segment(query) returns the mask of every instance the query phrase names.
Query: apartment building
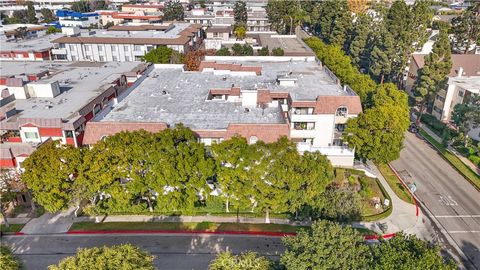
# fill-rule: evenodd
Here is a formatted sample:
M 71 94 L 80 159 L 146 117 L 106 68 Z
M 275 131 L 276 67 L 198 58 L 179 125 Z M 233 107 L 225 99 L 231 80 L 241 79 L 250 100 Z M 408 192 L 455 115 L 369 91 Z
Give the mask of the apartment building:
M 59 38 L 63 35 L 61 34 L 45 35 L 45 27 L 37 27 L 34 34 L 28 34 L 26 38 L 22 39 L 0 35 L 0 61 L 40 61 L 51 60 L 51 50 L 53 47 L 52 40 Z
M 144 75 L 148 67 L 146 63 L 103 63 L 81 62 L 72 63 L 46 62 L 3 62 L 0 83 L 1 96 L 0 101 L 0 131 L 1 137 L 0 150 L 2 154 L 0 161 L 1 167 L 21 167 L 21 163 L 41 144 L 50 140 L 58 140 L 62 143 L 77 147 L 82 145 L 86 123 L 105 113 L 111 104 L 120 100 Z
M 145 80 L 140 84 L 121 102 L 112 106 L 111 111 L 100 120 L 87 123 L 84 144 L 93 144 L 105 137 L 124 130 L 136 130 L 143 129 L 154 132 L 174 126 L 180 123 L 192 129 L 198 137 L 199 141 L 209 145 L 239 135 L 245 137 L 251 144 L 259 141 L 272 142 L 284 135 L 297 143 L 299 151 L 319 151 L 328 156 L 334 165 L 343 166 L 353 166 L 354 151 L 342 142 L 342 134 L 347 120 L 358 115 L 362 110 L 359 97 L 347 86 L 342 86 L 337 78 L 330 71 L 314 58 L 294 57 L 271 57 L 267 60 L 260 60 L 253 57 L 238 57 L 223 61 L 221 57 L 211 57 L 201 63 L 199 72 L 184 71 L 181 65 L 156 65 Z
M 121 10 L 123 12 L 139 12 L 137 11 L 148 13 L 158 13 L 163 11 L 164 7 L 163 3 L 154 3 L 149 2 L 145 3 L 131 4 L 126 4 L 122 5 Z
M 128 12 L 121 12 L 109 10 L 107 11 L 99 11 L 101 24 L 104 26 L 110 23 L 113 23 L 113 25 L 127 24 L 131 23 L 136 24 L 153 24 L 162 23 L 163 13 L 147 13 L 142 11 Z
M 441 121 L 446 122 L 450 122 L 452 112 L 455 105 L 463 103 L 465 97 L 474 94 L 480 94 L 480 55 L 472 54 L 452 54 L 451 58 L 452 64 L 446 88 L 439 90 L 434 100 L 431 114 Z M 406 83 L 406 90 L 409 95 L 413 96 L 412 88 L 418 75 L 418 70 L 422 68 L 424 64 L 424 55 L 420 54 L 415 54 L 412 58 L 409 69 L 408 77 Z
M 170 24 L 158 25 L 121 25 L 112 27 L 107 30 L 94 31 L 90 32 L 82 32 L 76 35 L 62 37 L 52 41 L 55 45 L 55 49 L 52 50 L 52 54 L 56 60 L 81 61 L 117 61 L 121 62 L 140 61 L 142 57 L 151 50 L 163 45 L 173 49 L 181 53 L 186 53 L 192 50 L 196 50 L 202 43 L 202 33 L 201 26 L 187 23 L 175 23 Z
M 100 15 L 96 12 L 83 13 L 67 10 L 56 10 L 56 16 L 58 17 L 59 23 L 62 27 L 72 27 L 87 28 L 93 25 L 98 24 L 100 19 Z

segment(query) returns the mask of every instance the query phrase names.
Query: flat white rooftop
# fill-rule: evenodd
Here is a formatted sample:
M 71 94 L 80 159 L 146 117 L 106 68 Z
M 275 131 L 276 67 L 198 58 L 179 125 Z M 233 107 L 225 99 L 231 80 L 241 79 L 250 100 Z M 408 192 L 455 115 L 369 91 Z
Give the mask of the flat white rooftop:
M 81 32 L 81 37 L 88 37 L 109 38 L 153 38 L 172 39 L 177 38 L 181 36 L 181 32 L 193 25 L 189 23 L 174 23 L 174 27 L 165 31 L 118 31 L 96 30 L 94 34 L 91 35 L 87 32 Z
M 30 38 L 25 40 L 21 40 L 7 41 L 3 39 L 0 39 L 0 51 L 42 51 L 47 50 L 53 47 L 52 41 L 65 35 L 62 34 L 52 34 L 50 35 L 45 35 L 40 37 L 34 38 Z
M 58 118 L 67 119 L 74 118 L 79 110 L 106 89 L 103 86 L 107 87 L 123 74 L 128 72 L 135 68 L 140 63 L 130 62 L 111 62 L 105 63 L 81 62 L 69 63 L 47 62 L 28 62 L 27 64 L 15 61 L 16 62 L 0 62 L 2 77 L 4 70 L 9 70 L 5 73 L 12 75 L 19 75 L 25 72 L 29 73 L 40 72 L 48 69 L 52 75 L 44 78 L 39 81 L 58 81 L 60 85 L 61 94 L 53 98 L 40 98 L 18 99 L 12 102 L 19 113 L 6 121 L 14 121 L 18 118 Z
M 239 87 L 243 90 L 266 89 L 276 92 L 289 92 L 293 99 L 303 101 L 314 100 L 319 96 L 333 96 L 352 95 L 352 93 L 344 90 L 340 85 L 334 84 L 333 80 L 326 74 L 316 62 L 236 62 L 246 66 L 262 66 L 262 74 L 258 76 L 252 75 L 245 76 L 231 75 L 216 75 L 212 72 L 183 72 L 180 68 L 172 69 L 157 68 L 150 73 L 147 78 L 110 112 L 102 121 L 151 122 L 164 122 L 171 125 L 182 123 L 193 129 L 226 129 L 229 123 L 284 123 L 285 121 L 280 108 L 249 108 L 248 113 L 241 104 L 220 100 L 207 100 L 210 89 L 229 89 L 233 86 Z M 291 72 L 292 77 L 297 77 L 297 86 L 281 86 L 276 83 L 277 76 Z

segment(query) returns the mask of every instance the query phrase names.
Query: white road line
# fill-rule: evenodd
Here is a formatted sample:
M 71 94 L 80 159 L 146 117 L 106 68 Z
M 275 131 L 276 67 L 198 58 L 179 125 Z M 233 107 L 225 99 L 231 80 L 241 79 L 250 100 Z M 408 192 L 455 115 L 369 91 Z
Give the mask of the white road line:
M 448 231 L 448 233 L 452 234 L 463 233 L 480 233 L 480 231 Z
M 480 215 L 436 215 L 438 216 L 434 216 L 437 218 L 480 218 Z

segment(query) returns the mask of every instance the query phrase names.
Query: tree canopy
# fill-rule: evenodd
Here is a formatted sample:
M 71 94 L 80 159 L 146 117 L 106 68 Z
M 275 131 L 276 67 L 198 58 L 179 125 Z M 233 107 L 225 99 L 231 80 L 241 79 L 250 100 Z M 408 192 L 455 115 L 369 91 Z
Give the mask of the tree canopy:
M 1 244 L 0 247 L 0 266 L 1 264 L 3 270 L 19 270 L 23 267 L 22 266 L 21 262 L 12 254 L 12 252 L 8 246 Z
M 143 56 L 143 60 L 147 62 L 149 62 L 157 64 L 166 64 L 171 62 L 171 58 L 173 50 L 173 49 L 169 48 L 166 46 L 158 46 L 158 47 L 150 51 Z
M 295 237 L 286 237 L 282 239 L 286 249 L 285 253 L 281 256 L 281 262 L 285 265 L 287 269 L 306 270 L 311 269 L 366 269 L 369 262 L 369 247 L 365 245 L 363 236 L 358 232 L 349 226 L 343 227 L 337 223 L 326 221 L 319 221 L 312 224 L 311 230 L 300 230 Z
M 137 247 L 130 244 L 108 247 L 104 246 L 102 247 L 98 247 L 79 249 L 76 255 L 65 258 L 56 265 L 50 265 L 48 269 L 51 270 L 65 270 L 88 269 L 105 270 L 112 269 L 125 270 L 129 269 L 152 270 L 154 269 L 153 261 L 154 257 Z
M 235 24 L 241 24 L 246 25 L 247 23 L 247 12 L 246 3 L 243 1 L 236 1 L 234 5 L 233 11 L 234 13 L 234 20 Z
M 27 3 L 26 1 L 27 9 L 27 23 L 34 24 L 38 23 L 38 19 L 36 16 L 35 8 L 34 7 L 34 3 L 30 1 L 28 1 Z
M 163 19 L 166 21 L 175 21 L 173 20 L 179 21 L 183 21 L 184 17 L 184 10 L 182 4 L 177 0 L 170 0 L 166 2 L 165 1 L 165 6 L 163 12 L 164 14 Z
M 467 53 L 470 48 L 472 44 L 480 44 L 480 3 L 476 3 L 471 6 L 458 17 L 454 18 L 452 21 L 452 29 L 454 36 L 453 40 L 453 44 L 454 50 L 464 53 Z

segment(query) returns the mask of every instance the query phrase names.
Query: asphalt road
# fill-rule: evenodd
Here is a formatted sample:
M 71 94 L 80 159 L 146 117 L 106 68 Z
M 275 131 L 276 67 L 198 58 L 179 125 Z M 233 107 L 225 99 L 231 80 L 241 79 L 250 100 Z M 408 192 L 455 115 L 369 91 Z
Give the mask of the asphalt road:
M 137 234 L 107 235 L 59 235 L 40 235 L 8 236 L 2 237 L 2 243 L 6 243 L 11 246 L 13 251 L 23 262 L 27 270 L 45 269 L 50 265 L 58 263 L 61 259 L 75 254 L 77 249 L 104 245 L 108 246 L 126 243 L 131 243 L 145 249 L 155 256 L 155 265 L 157 269 L 176 270 L 207 269 L 210 262 L 218 251 L 229 250 L 235 254 L 250 250 L 254 251 L 261 255 L 274 259 L 278 259 L 278 254 L 283 252 L 284 248 L 279 237 L 265 237 L 238 235 L 191 235 Z
M 445 231 L 452 237 L 454 241 L 471 261 L 477 269 L 480 269 L 480 192 L 478 191 L 446 161 L 442 158 L 432 146 L 414 134 L 408 133 L 404 144 L 405 148 L 401 151 L 400 158 L 392 163 L 393 166 L 404 180 L 416 183 L 417 189 L 416 194 L 419 199 L 430 211 L 440 223 Z

